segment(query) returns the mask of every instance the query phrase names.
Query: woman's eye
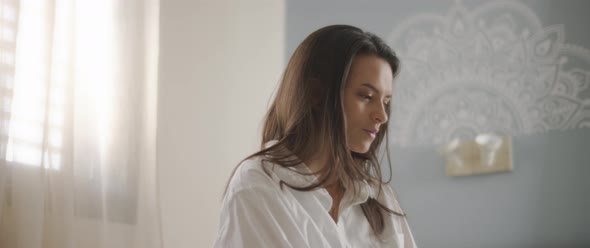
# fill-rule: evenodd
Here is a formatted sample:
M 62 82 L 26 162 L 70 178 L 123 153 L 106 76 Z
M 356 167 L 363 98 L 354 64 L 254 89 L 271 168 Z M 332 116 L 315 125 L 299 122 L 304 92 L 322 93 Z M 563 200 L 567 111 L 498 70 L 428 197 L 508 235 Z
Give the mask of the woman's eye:
M 372 96 L 362 94 L 358 95 L 363 99 L 369 100 L 372 99 Z

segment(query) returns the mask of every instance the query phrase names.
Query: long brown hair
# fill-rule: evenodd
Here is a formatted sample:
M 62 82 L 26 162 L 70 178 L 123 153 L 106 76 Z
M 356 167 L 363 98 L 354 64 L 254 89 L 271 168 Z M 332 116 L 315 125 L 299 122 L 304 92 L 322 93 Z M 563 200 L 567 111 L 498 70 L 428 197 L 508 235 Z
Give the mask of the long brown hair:
M 270 162 L 287 168 L 299 165 L 308 160 L 319 150 L 327 151 L 328 163 L 316 173 L 319 177 L 316 183 L 301 188 L 281 181 L 281 187 L 285 185 L 296 190 L 310 191 L 323 186 L 329 179 L 334 177 L 346 182 L 359 181 L 366 181 L 381 192 L 381 185 L 391 181 L 391 175 L 387 182 L 382 182 L 382 175 L 380 165 L 376 155 L 382 141 L 386 139 L 386 151 L 391 173 L 391 166 L 389 154 L 389 144 L 386 138 L 388 127 L 387 122 L 382 125 L 368 152 L 363 154 L 351 152 L 347 146 L 342 99 L 345 85 L 353 59 L 358 55 L 375 55 L 389 62 L 394 76 L 398 73 L 399 59 L 386 43 L 376 35 L 348 25 L 334 25 L 322 28 L 309 35 L 297 48 L 291 58 L 283 75 L 276 95 L 265 117 L 262 137 L 261 150 L 249 156 L 244 160 L 260 156 L 263 162 Z M 388 208 L 372 197 L 360 205 L 375 234 L 381 234 L 385 227 L 384 214 L 404 215 Z M 275 144 L 265 148 L 265 144 L 272 140 L 278 140 Z M 388 115 L 391 109 L 385 107 Z M 354 188 L 354 195 L 359 191 Z M 262 166 L 268 174 L 267 168 Z

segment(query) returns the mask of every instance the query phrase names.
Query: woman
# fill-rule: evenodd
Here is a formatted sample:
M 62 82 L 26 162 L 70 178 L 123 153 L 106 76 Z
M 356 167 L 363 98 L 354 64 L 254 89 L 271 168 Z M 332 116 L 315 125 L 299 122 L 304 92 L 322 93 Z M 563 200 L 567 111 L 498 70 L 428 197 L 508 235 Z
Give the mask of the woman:
M 389 185 L 383 182 L 380 167 L 376 154 L 382 142 L 386 138 L 393 79 L 398 71 L 399 61 L 392 50 L 378 37 L 355 27 L 344 25 L 335 25 L 322 28 L 309 35 L 296 50 L 291 58 L 285 71 L 276 96 L 265 118 L 262 141 L 262 150 L 246 158 L 235 170 L 227 188 L 223 202 L 219 235 L 214 247 L 416 247 L 414 240 L 403 213 Z

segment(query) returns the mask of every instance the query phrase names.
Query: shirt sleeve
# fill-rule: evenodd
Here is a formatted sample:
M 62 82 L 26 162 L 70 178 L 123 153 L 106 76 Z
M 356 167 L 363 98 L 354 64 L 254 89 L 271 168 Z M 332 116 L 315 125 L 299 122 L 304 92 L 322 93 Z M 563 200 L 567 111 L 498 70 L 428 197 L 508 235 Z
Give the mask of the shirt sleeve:
M 216 241 L 214 247 L 218 248 L 225 247 L 247 248 L 252 247 L 310 247 L 297 224 L 296 220 L 290 212 L 288 206 L 280 193 L 273 189 L 261 188 L 249 188 L 233 193 L 229 193 L 224 200 L 221 213 L 218 236 Z

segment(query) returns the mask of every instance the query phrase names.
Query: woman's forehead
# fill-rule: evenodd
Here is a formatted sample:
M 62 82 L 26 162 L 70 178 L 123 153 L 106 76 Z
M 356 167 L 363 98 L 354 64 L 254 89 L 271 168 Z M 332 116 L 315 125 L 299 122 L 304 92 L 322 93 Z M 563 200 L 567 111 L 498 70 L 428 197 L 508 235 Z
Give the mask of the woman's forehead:
M 393 75 L 391 67 L 387 61 L 375 55 L 361 55 L 354 58 L 347 80 L 347 87 L 364 87 L 377 92 L 387 94 L 391 94 L 393 79 Z

